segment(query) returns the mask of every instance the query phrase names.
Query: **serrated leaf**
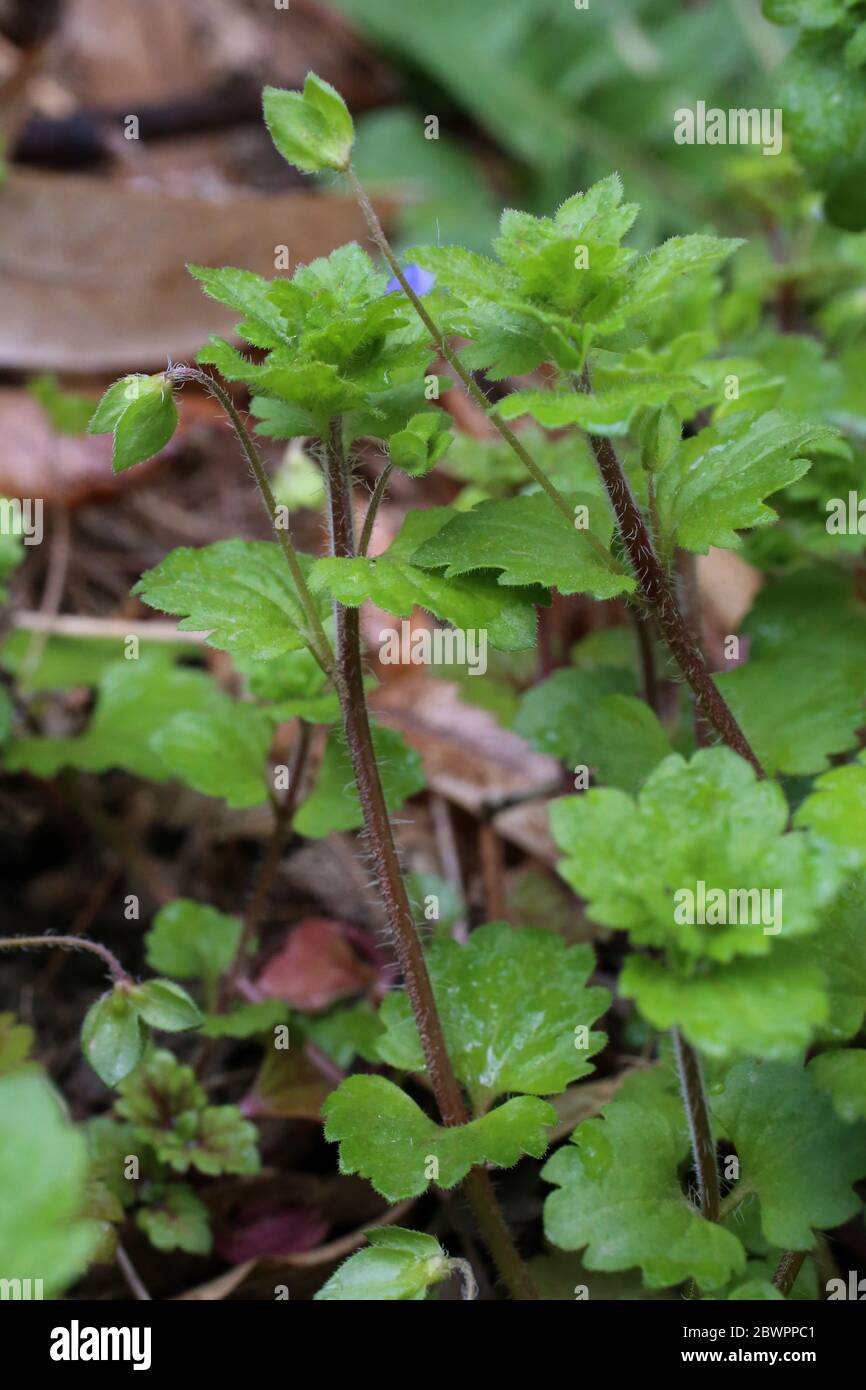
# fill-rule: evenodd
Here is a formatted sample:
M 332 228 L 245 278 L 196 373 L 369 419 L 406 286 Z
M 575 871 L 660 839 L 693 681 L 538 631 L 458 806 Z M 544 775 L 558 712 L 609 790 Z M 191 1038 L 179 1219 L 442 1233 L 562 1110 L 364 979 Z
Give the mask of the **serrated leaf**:
M 260 334 L 257 346 L 267 348 L 287 339 L 285 320 L 271 297 L 271 284 L 262 277 L 246 270 L 229 267 L 217 268 L 189 265 L 188 270 L 202 285 L 205 291 L 210 297 L 242 314 L 248 319 L 255 320 L 266 332 Z
M 809 1250 L 814 1245 L 814 1229 L 829 1229 L 846 1221 L 861 1208 L 851 1184 L 866 1174 L 866 1124 L 847 1125 L 836 1117 L 829 1098 L 816 1088 L 809 1073 L 800 1066 L 753 1060 L 740 1063 L 729 1072 L 720 1091 L 711 1095 L 711 1106 L 727 1137 L 735 1143 L 744 1181 L 759 1197 L 763 1232 L 770 1242 L 781 1249 Z
M 594 962 L 589 946 L 567 946 L 561 938 L 545 930 L 526 927 L 517 930 L 505 923 L 491 923 L 473 930 L 464 946 L 447 937 L 432 943 L 426 956 L 452 1065 L 469 1092 L 475 1113 L 483 1112 L 500 1095 L 512 1092 L 546 1095 L 556 1093 L 594 1069 L 588 1060 L 604 1046 L 606 1036 L 589 1028 L 606 1010 L 611 999 L 604 989 L 585 987 Z M 393 992 L 384 998 L 378 1017 L 386 1030 L 377 1043 L 378 1054 L 389 1064 L 403 1070 L 424 1071 L 424 1056 L 407 995 Z
M 441 1127 L 431 1120 L 408 1095 L 382 1076 L 350 1076 L 331 1094 L 322 1109 L 326 1118 L 325 1137 L 340 1144 L 340 1171 L 363 1175 L 390 1202 L 425 1192 L 431 1181 L 443 1189 L 454 1187 L 473 1166 L 489 1162 L 501 1167 L 512 1167 L 524 1153 L 539 1158 L 548 1144 L 544 1127 L 554 1122 L 557 1114 L 549 1104 L 532 1096 L 518 1097 L 463 1126 Z
M 314 1301 L 362 1301 L 423 1300 L 429 1287 L 448 1278 L 451 1267 L 450 1262 L 436 1239 L 423 1233 L 397 1227 L 371 1229 L 366 1234 L 371 1246 L 349 1257 L 314 1296 Z
M 364 822 L 355 784 L 350 755 L 342 732 L 332 730 L 329 735 L 319 772 L 314 788 L 294 818 L 294 827 L 298 833 L 311 838 L 320 838 L 334 831 L 359 828 Z M 373 725 L 373 738 L 387 805 L 391 813 L 396 812 L 406 799 L 423 789 L 426 784 L 420 757 L 403 739 L 397 731 L 381 726 Z
M 87 1012 L 82 1026 L 81 1041 L 83 1054 L 105 1085 L 111 1087 L 115 1086 L 131 1073 L 142 1057 L 147 1034 L 127 988 L 117 987 L 96 1001 Z
M 141 1067 L 120 1086 L 120 1098 L 115 1108 L 118 1115 L 129 1120 L 138 1141 L 150 1146 L 160 1160 L 179 1172 L 187 1172 L 191 1166 L 210 1176 L 222 1173 L 254 1173 L 259 1167 L 256 1129 L 235 1106 L 208 1106 L 205 1093 L 196 1080 L 192 1067 L 183 1066 L 168 1050 L 155 1050 L 147 1056 Z
M 242 925 L 238 918 L 225 914 L 210 906 L 181 898 L 161 908 L 145 938 L 148 964 L 155 970 L 178 979 L 217 980 L 233 962 L 241 939 Z
M 699 750 L 688 763 L 677 754 L 664 759 L 647 778 L 635 801 L 617 789 L 602 789 L 552 803 L 551 824 L 556 843 L 568 854 L 559 871 L 588 902 L 588 914 L 602 925 L 628 930 L 636 944 L 674 947 L 687 959 L 727 962 L 737 955 L 767 955 L 775 936 L 789 938 L 816 930 L 820 910 L 829 902 L 838 884 L 838 863 L 800 832 L 785 833 L 789 813 L 781 790 L 773 783 L 758 780 L 751 766 L 727 748 L 719 747 Z
M 186 991 L 173 980 L 156 979 L 135 986 L 127 991 L 128 999 L 143 1020 L 152 1027 L 171 1032 L 182 1031 L 197 1027 L 204 1019 L 198 1007 Z
M 314 173 L 329 169 L 340 171 L 348 168 L 354 137 L 353 122 L 342 98 L 334 88 L 311 72 L 307 75 L 302 93 L 266 87 L 263 93 L 264 118 L 272 139 L 282 157 L 305 173 Z
M 170 774 L 184 781 L 203 794 L 224 799 L 231 808 L 240 809 L 262 804 L 268 799 L 268 786 L 265 774 L 267 756 L 273 737 L 273 727 L 269 718 L 252 706 L 232 699 L 215 691 L 206 708 L 198 713 L 182 712 L 152 736 L 150 745 Z
M 734 421 L 706 428 L 682 443 L 657 472 L 657 508 L 665 546 L 670 551 L 675 544 L 703 554 L 712 546 L 735 548 L 739 545 L 738 529 L 769 525 L 778 515 L 763 499 L 801 477 L 810 465 L 804 456 L 836 438 L 836 431 L 824 425 L 815 425 L 780 411 L 770 411 L 759 417 L 734 417 Z
M 411 557 L 414 565 L 429 569 L 443 569 L 447 579 L 484 569 L 500 571 L 498 583 L 507 586 L 543 585 L 566 594 L 588 592 L 597 598 L 607 598 L 635 589 L 635 579 L 621 572 L 606 554 L 613 528 L 613 517 L 606 505 L 591 496 L 576 498 L 577 504 L 589 508 L 589 530 L 603 554 L 587 540 L 586 531 L 572 527 L 543 492 L 506 499 L 486 501 L 459 515 L 421 545 Z
M 145 1234 L 153 1246 L 160 1251 L 182 1250 L 192 1254 L 204 1255 L 210 1253 L 212 1241 L 207 1208 L 190 1188 L 183 1184 L 172 1184 L 150 1198 L 147 1206 L 140 1208 L 136 1214 L 136 1224 Z
M 131 591 L 152 607 L 184 617 L 179 626 L 184 631 L 208 630 L 208 644 L 241 656 L 263 661 L 305 647 L 306 621 L 281 549 L 275 542 L 250 542 L 227 539 L 199 549 L 182 548 L 172 551 L 160 565 L 146 572 Z M 301 569 L 308 569 L 313 560 L 300 555 Z
M 159 1157 L 177 1171 L 186 1172 L 191 1166 L 207 1176 L 216 1176 L 224 1173 L 243 1174 L 257 1173 L 260 1168 L 256 1128 L 235 1105 L 209 1106 L 197 1114 L 194 1123 L 188 1123 L 189 1117 L 184 1117 L 176 1135 L 163 1137 L 156 1149 Z
M 646 1091 L 633 1084 L 626 1099 L 618 1099 L 606 1106 L 602 1118 L 586 1120 L 574 1133 L 571 1143 L 560 1148 L 544 1166 L 541 1176 L 560 1189 L 546 1198 L 544 1212 L 547 1238 L 564 1250 L 587 1249 L 583 1259 L 589 1270 L 615 1271 L 640 1266 L 649 1288 L 667 1287 L 693 1278 L 703 1290 L 722 1286 L 745 1268 L 745 1252 L 739 1240 L 727 1230 L 702 1218 L 683 1192 L 677 1170 L 690 1145 L 684 1117 L 655 1107 L 655 1082 Z
M 41 1280 L 45 1297 L 56 1297 L 82 1273 L 99 1240 L 97 1223 L 82 1218 L 86 1202 L 87 1148 L 83 1134 L 68 1123 L 61 1098 L 40 1070 L 28 1068 L 0 1077 L 0 1279 Z
M 655 713 L 644 702 L 625 692 L 634 687 L 628 671 L 602 667 L 597 670 L 562 670 L 529 690 L 523 697 L 512 727 L 540 751 L 557 756 L 570 767 L 583 764 L 595 771 L 599 782 L 634 794 L 657 765 L 672 752 L 670 742 Z
M 708 1057 L 724 1059 L 753 1055 L 785 1060 L 800 1057 L 830 1016 L 825 976 L 814 958 L 814 938 L 808 938 L 801 953 L 780 950 L 768 958 L 741 958 L 724 965 L 715 965 L 688 976 L 646 956 L 632 955 L 625 963 L 619 979 L 619 991 L 625 998 L 634 998 L 642 1016 L 658 1029 L 680 1028 L 688 1040 Z
M 192 1068 L 181 1064 L 168 1049 L 155 1049 L 148 1053 L 141 1068 L 124 1080 L 118 1088 L 120 1097 L 115 1106 L 116 1114 L 129 1120 L 143 1141 L 156 1146 L 160 1139 L 164 1128 L 172 1126 L 175 1120 L 185 1113 L 202 1109 L 206 1104 L 206 1094 L 197 1082 Z
M 508 592 L 492 575 L 476 574 L 445 577 L 411 562 L 413 555 L 458 515 L 447 508 L 434 508 L 409 513 L 400 532 L 388 550 L 378 557 L 330 558 L 317 561 L 309 579 L 314 592 L 326 591 L 345 605 L 356 606 L 367 599 L 386 611 L 408 618 L 417 606 L 425 609 L 461 630 L 485 631 L 491 644 L 501 650 L 521 650 L 534 645 L 536 633 L 535 603 L 546 598 L 542 590 L 530 589 L 523 592 Z
M 594 435 L 617 436 L 627 434 L 639 410 L 666 406 L 674 397 L 691 401 L 697 406 L 712 398 L 712 391 L 700 389 L 696 382 L 681 373 L 655 380 L 627 381 L 606 391 L 586 393 L 579 391 L 517 391 L 506 396 L 496 405 L 497 412 L 503 419 L 510 420 L 528 414 L 547 429 L 559 429 L 574 425 Z

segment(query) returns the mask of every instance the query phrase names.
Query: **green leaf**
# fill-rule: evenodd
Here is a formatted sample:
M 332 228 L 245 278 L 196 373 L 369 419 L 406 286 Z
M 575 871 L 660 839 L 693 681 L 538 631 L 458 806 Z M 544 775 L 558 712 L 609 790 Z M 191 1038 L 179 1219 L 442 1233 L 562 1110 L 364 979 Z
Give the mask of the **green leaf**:
M 593 1070 L 589 1060 L 606 1043 L 606 1035 L 589 1029 L 611 1003 L 606 989 L 585 987 L 594 964 L 591 948 L 581 945 L 568 946 L 552 932 L 528 927 L 515 929 L 505 923 L 491 923 L 475 929 L 464 946 L 447 937 L 432 943 L 427 954 L 428 966 L 453 1068 L 469 1093 L 475 1113 L 483 1112 L 502 1094 L 514 1092 L 542 1095 L 557 1093 Z M 425 1070 L 423 1052 L 407 994 L 392 991 L 385 998 L 378 1014 L 386 1032 L 378 1041 L 378 1053 L 388 1064 L 403 1070 Z
M 492 574 L 479 574 L 444 577 L 412 562 L 415 553 L 451 523 L 457 514 L 447 508 L 433 508 L 409 513 L 397 538 L 385 553 L 378 557 L 328 558 L 317 561 L 309 579 L 314 592 L 326 591 L 345 605 L 357 606 L 368 599 L 388 612 L 408 618 L 418 605 L 459 629 L 485 631 L 492 645 L 503 650 L 522 650 L 534 645 L 536 633 L 536 617 L 533 604 L 548 597 L 541 589 L 512 592 L 498 584 Z
M 114 432 L 113 470 L 116 474 L 157 454 L 170 440 L 177 426 L 177 412 L 170 383 L 163 374 L 153 376 L 132 375 L 117 381 L 105 394 L 89 422 L 88 431 L 93 434 Z
M 57 1297 L 82 1273 L 98 1242 L 99 1232 L 96 1222 L 81 1219 L 86 1200 L 87 1148 L 83 1134 L 68 1122 L 61 1098 L 40 1070 L 28 1068 L 0 1077 L 0 1279 L 43 1280 L 45 1297 Z
M 866 934 L 863 930 L 863 922 L 866 915 L 866 881 L 861 875 L 846 882 L 838 896 L 825 913 L 821 928 L 817 934 L 806 941 L 792 943 L 791 947 L 801 968 L 820 969 L 824 975 L 829 1011 L 818 1032 L 819 1039 L 837 1042 L 855 1037 L 861 1029 L 866 1011 Z
M 271 284 L 261 276 L 245 270 L 227 267 L 221 269 L 190 265 L 186 268 L 201 284 L 210 297 L 244 315 L 246 319 L 254 321 L 256 328 L 256 346 L 267 348 L 288 340 L 285 319 L 271 298 Z M 248 329 L 253 326 L 248 323 L 242 326 Z M 246 331 L 243 336 L 250 337 Z
M 836 891 L 839 871 L 835 860 L 802 832 L 785 833 L 789 813 L 782 792 L 773 782 L 759 781 L 750 765 L 727 748 L 719 747 L 699 750 L 688 763 L 677 754 L 664 759 L 649 776 L 635 800 L 616 789 L 592 790 L 579 797 L 565 798 L 551 805 L 551 825 L 556 842 L 568 854 L 559 871 L 587 902 L 590 916 L 602 925 L 628 930 L 635 944 L 675 947 L 686 960 L 730 961 L 735 955 L 767 955 L 776 935 L 785 940 L 817 929 L 819 913 Z
M 181 712 L 152 737 L 150 745 L 168 771 L 205 795 L 223 798 L 231 808 L 240 809 L 262 804 L 268 799 L 268 786 L 265 774 L 266 759 L 273 739 L 273 727 L 268 717 L 255 708 L 214 691 L 214 697 L 203 712 Z
M 669 239 L 638 261 L 627 278 L 622 295 L 616 304 L 615 317 L 640 315 L 670 292 L 670 287 L 684 275 L 713 269 L 725 261 L 745 243 L 740 239 L 725 239 L 703 234 L 694 234 Z
M 142 1019 L 152 1027 L 171 1032 L 182 1031 L 197 1027 L 202 1023 L 203 1017 L 196 1004 L 181 986 L 171 980 L 155 979 L 133 987 L 128 992 L 128 998 Z
M 836 1113 L 844 1122 L 851 1124 L 866 1119 L 866 1050 L 852 1048 L 823 1053 L 812 1059 L 807 1069 L 813 1083 L 818 1090 L 829 1095 Z
M 84 1019 L 81 1036 L 82 1050 L 86 1059 L 106 1086 L 114 1087 L 131 1073 L 142 1057 L 146 1038 L 146 1031 L 130 996 L 131 991 L 122 987 L 116 987 L 92 1005 Z
M 799 1058 L 828 1019 L 829 1009 L 825 976 L 814 958 L 816 938 L 809 938 L 801 953 L 780 950 L 768 958 L 739 958 L 726 965 L 715 965 L 688 976 L 646 956 L 630 955 L 619 977 L 619 991 L 625 998 L 634 998 L 642 1016 L 657 1029 L 681 1028 L 687 1039 L 707 1056 L 723 1059 L 760 1054 L 770 1060 Z
M 630 672 L 604 667 L 594 670 L 562 670 L 525 692 L 512 727 L 538 750 L 556 756 L 570 767 L 583 764 L 595 770 L 599 782 L 634 794 L 657 765 L 672 752 L 667 735 L 654 712 L 644 702 L 624 692 L 634 688 Z
M 613 517 L 608 507 L 591 496 L 568 499 L 589 509 L 589 534 L 595 539 L 595 547 L 587 538 L 587 531 L 572 527 L 545 494 L 541 492 L 512 498 L 486 501 L 453 519 L 421 545 L 412 556 L 412 563 L 425 569 L 443 569 L 448 579 L 485 569 L 501 571 L 498 582 L 505 586 L 536 585 L 559 589 L 564 595 L 587 591 L 600 600 L 635 589 L 635 580 L 618 570 L 606 552 L 613 529 Z
M 524 1153 L 539 1158 L 548 1144 L 544 1127 L 554 1122 L 557 1114 L 548 1103 L 528 1095 L 514 1099 L 463 1126 L 441 1127 L 431 1120 L 408 1095 L 382 1076 L 350 1076 L 328 1098 L 322 1110 L 326 1118 L 325 1138 L 340 1143 L 340 1172 L 363 1175 L 390 1203 L 425 1191 L 432 1180 L 443 1189 L 454 1187 L 473 1166 L 489 1162 L 501 1167 L 512 1167 Z
M 631 1084 L 626 1096 L 604 1107 L 603 1117 L 584 1121 L 572 1135 L 571 1143 L 560 1148 L 546 1163 L 541 1176 L 560 1189 L 546 1198 L 544 1210 L 545 1231 L 548 1239 L 564 1250 L 586 1250 L 584 1261 L 589 1270 L 616 1271 L 640 1266 L 649 1288 L 663 1288 L 693 1278 L 702 1290 L 720 1287 L 745 1268 L 745 1252 L 739 1240 L 727 1230 L 702 1218 L 682 1190 L 678 1170 L 690 1147 L 684 1115 L 667 1106 L 657 1107 L 657 1084 L 653 1080 L 645 1085 Z
M 75 436 L 87 432 L 94 408 L 94 401 L 92 397 L 64 390 L 60 386 L 58 379 L 55 374 L 47 373 L 31 379 L 28 388 L 31 394 L 44 410 L 53 429 L 60 434 Z
M 866 689 L 866 681 L 852 665 L 841 668 L 814 664 L 807 651 L 799 649 L 766 658 L 753 656 L 743 665 L 714 677 L 716 685 L 732 709 L 763 766 L 771 776 L 779 771 L 796 777 L 826 770 L 830 757 L 857 745 L 857 731 L 864 721 L 863 700 Z M 849 787 L 856 785 L 856 778 L 842 780 Z M 797 819 L 799 826 L 808 824 L 807 820 Z
M 120 379 L 107 389 L 93 413 L 88 425 L 88 433 L 95 434 L 112 433 L 125 410 L 144 393 L 153 389 L 151 383 L 158 379 L 142 374 L 131 374 Z
M 796 156 L 814 177 L 820 179 L 833 169 L 834 163 L 855 154 L 866 120 L 866 99 L 860 74 L 845 64 L 843 44 L 835 34 L 818 34 L 804 39 L 789 53 L 778 74 L 786 133 L 792 137 Z
M 210 1176 L 226 1173 L 253 1173 L 259 1170 L 256 1129 L 235 1106 L 208 1106 L 205 1093 L 196 1080 L 192 1068 L 181 1065 L 168 1050 L 156 1050 L 149 1054 L 139 1069 L 119 1087 L 121 1098 L 115 1106 L 117 1114 L 131 1122 L 136 1139 L 152 1148 L 160 1160 L 179 1172 L 186 1172 L 191 1166 Z
M 166 1252 L 179 1249 L 192 1254 L 209 1255 L 212 1245 L 208 1210 L 191 1188 L 183 1184 L 173 1184 L 164 1188 L 158 1187 L 153 1195 L 149 1197 L 147 1206 L 140 1208 L 136 1214 L 136 1224 L 147 1236 L 150 1242 L 156 1249 Z
M 333 729 L 329 734 L 318 776 L 313 790 L 294 818 L 294 827 L 298 833 L 310 838 L 320 838 L 334 831 L 359 828 L 364 822 L 355 784 L 350 757 L 343 733 Z M 407 798 L 418 793 L 426 785 L 420 756 L 409 747 L 397 731 L 381 726 L 373 725 L 373 740 L 387 805 L 392 813 L 396 812 Z
M 208 1106 L 199 1113 L 195 1125 L 183 1123 L 177 1136 L 163 1138 L 157 1151 L 160 1157 L 177 1171 L 185 1172 L 192 1166 L 205 1175 L 214 1176 L 226 1173 L 253 1174 L 260 1170 L 256 1127 L 246 1119 L 235 1105 Z
M 805 455 L 837 438 L 837 431 L 824 425 L 815 425 L 780 411 L 770 411 L 759 417 L 739 417 L 708 428 L 683 441 L 658 472 L 657 508 L 666 548 L 670 551 L 675 544 L 704 554 L 712 546 L 738 548 L 737 529 L 770 525 L 778 515 L 763 502 L 766 497 L 793 482 L 809 469 Z
M 182 897 L 161 908 L 145 938 L 148 964 L 155 970 L 178 979 L 200 979 L 213 982 L 228 970 L 235 957 L 242 934 L 242 924 L 238 918 L 225 914 L 209 906 Z
M 700 389 L 695 381 L 682 374 L 675 374 L 658 380 L 629 381 L 602 392 L 585 393 L 578 391 L 520 391 L 509 394 L 496 406 L 497 412 L 503 419 L 510 420 L 528 414 L 547 429 L 559 429 L 572 425 L 595 435 L 614 436 L 627 434 L 638 412 L 643 409 L 666 406 L 673 398 L 684 398 L 700 406 L 712 398 L 712 391 Z
M 349 165 L 354 137 L 353 122 L 342 98 L 332 86 L 311 72 L 306 77 L 302 94 L 267 86 L 263 93 L 264 118 L 272 139 L 282 157 L 305 173 L 314 173 L 329 169 L 343 172 Z
M 414 477 L 422 476 L 430 471 L 447 451 L 453 441 L 453 435 L 448 427 L 449 416 L 442 411 L 428 411 L 412 416 L 403 430 L 391 435 L 389 443 L 389 454 L 392 464 Z
M 154 737 L 179 714 L 203 715 L 213 701 L 227 700 L 214 686 L 209 676 L 199 671 L 170 667 L 165 654 L 156 651 L 144 654 L 139 661 L 121 661 L 108 668 L 100 680 L 97 705 L 85 733 L 71 738 L 30 737 L 12 742 L 5 757 L 8 770 L 27 769 L 41 777 L 53 777 L 60 768 L 71 767 L 97 773 L 120 766 L 141 777 L 164 782 L 172 773 L 153 746 Z
M 33 1029 L 26 1025 L 20 1024 L 11 1012 L 0 1013 L 0 1075 L 17 1070 L 29 1059 L 34 1039 Z
M 866 855 L 866 753 L 861 753 L 856 762 L 834 768 L 816 780 L 812 793 L 799 807 L 794 817 L 794 825 L 810 828 L 817 836 L 828 841 L 850 856 L 853 862 L 862 863 Z
M 429 1287 L 448 1278 L 451 1271 L 451 1263 L 435 1238 L 426 1234 L 398 1227 L 370 1229 L 366 1234 L 371 1246 L 349 1257 L 314 1296 L 315 1301 L 360 1301 L 423 1300 Z
M 115 1111 L 122 1118 L 129 1120 L 140 1140 L 156 1148 L 163 1136 L 164 1130 L 172 1128 L 177 1120 L 186 1113 L 200 1111 L 206 1104 L 206 1094 L 197 1082 L 192 1068 L 179 1063 L 173 1054 L 166 1049 L 155 1049 L 149 1052 L 141 1067 L 122 1082 L 118 1088 L 120 1099 L 116 1102 Z
M 378 1042 L 383 1030 L 380 1015 L 365 999 L 349 1007 L 337 1006 L 319 1016 L 302 1018 L 300 1022 L 304 1035 L 345 1070 L 349 1068 L 358 1056 L 376 1065 L 380 1062 Z
M 199 549 L 182 548 L 172 551 L 160 565 L 146 572 L 131 591 L 152 607 L 184 617 L 179 629 L 186 631 L 207 630 L 209 644 L 238 656 L 266 660 L 305 647 L 306 620 L 283 555 L 277 543 L 224 540 Z M 308 569 L 313 560 L 299 556 L 302 569 Z
M 290 1017 L 288 1008 L 281 1000 L 267 999 L 257 1002 L 239 1006 L 224 1014 L 213 1014 L 208 1016 L 202 1030 L 206 1037 L 218 1037 L 247 1038 L 263 1034 L 272 1033 L 276 1026 L 287 1023 Z
M 760 1203 L 762 1229 L 769 1242 L 782 1249 L 810 1250 L 814 1243 L 814 1229 L 828 1229 L 844 1223 L 862 1206 L 850 1184 L 866 1175 L 866 1124 L 847 1125 L 835 1116 L 830 1099 L 815 1087 L 811 1074 L 801 1067 L 753 1060 L 740 1063 L 729 1072 L 719 1092 L 711 1095 L 712 1108 L 726 1135 L 735 1144 L 742 1171 L 741 1181 L 757 1193 Z

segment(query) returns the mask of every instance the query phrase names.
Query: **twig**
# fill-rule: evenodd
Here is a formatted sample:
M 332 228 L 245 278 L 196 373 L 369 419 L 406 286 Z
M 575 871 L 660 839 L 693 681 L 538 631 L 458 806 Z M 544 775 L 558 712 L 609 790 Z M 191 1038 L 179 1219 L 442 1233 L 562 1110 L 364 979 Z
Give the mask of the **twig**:
M 140 1301 L 152 1301 L 152 1297 L 143 1283 L 123 1246 L 118 1241 L 116 1249 L 116 1261 L 127 1284 L 136 1299 Z
M 40 936 L 0 937 L 0 950 L 9 949 L 28 949 L 32 948 L 53 949 L 80 950 L 96 955 L 107 965 L 115 984 L 127 988 L 132 987 L 134 981 L 123 968 L 118 959 L 108 948 L 101 944 L 82 937 L 44 935 Z

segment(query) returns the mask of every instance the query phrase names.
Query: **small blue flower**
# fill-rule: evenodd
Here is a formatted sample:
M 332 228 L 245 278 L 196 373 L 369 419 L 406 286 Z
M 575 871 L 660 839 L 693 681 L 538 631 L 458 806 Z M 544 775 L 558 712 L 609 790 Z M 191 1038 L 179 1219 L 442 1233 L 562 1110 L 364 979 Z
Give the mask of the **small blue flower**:
M 423 297 L 434 287 L 436 276 L 414 264 L 409 264 L 402 269 L 408 283 L 417 296 Z M 392 277 L 385 289 L 386 295 L 402 289 L 396 277 Z

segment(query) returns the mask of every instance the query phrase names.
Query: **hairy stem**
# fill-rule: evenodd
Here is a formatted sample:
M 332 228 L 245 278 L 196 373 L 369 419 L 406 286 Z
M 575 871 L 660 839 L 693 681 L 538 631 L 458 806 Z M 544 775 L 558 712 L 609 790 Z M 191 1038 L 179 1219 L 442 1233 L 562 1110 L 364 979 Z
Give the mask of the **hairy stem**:
M 701 1215 L 712 1222 L 719 1221 L 720 1195 L 715 1146 L 712 1135 L 708 1104 L 698 1054 L 686 1041 L 678 1029 L 673 1029 L 672 1034 L 683 1102 L 689 1128 L 693 1155 L 698 1183 Z
M 81 950 L 97 956 L 106 964 L 115 984 L 128 988 L 133 985 L 133 980 L 123 968 L 118 959 L 108 948 L 101 944 L 82 937 L 46 935 L 42 936 L 24 936 L 0 938 L 0 950 L 37 948 L 48 949 Z
M 786 1297 L 789 1295 L 803 1264 L 808 1252 L 802 1251 L 786 1251 L 780 1259 L 772 1280 L 773 1285 Z
M 274 824 L 270 839 L 257 871 L 251 896 L 243 920 L 243 928 L 234 961 L 226 977 L 222 993 L 223 999 L 231 992 L 240 974 L 246 967 L 252 944 L 271 891 L 280 861 L 284 841 L 297 809 L 300 791 L 311 743 L 311 727 L 305 720 L 299 720 L 298 735 L 293 749 L 287 794 L 282 802 L 277 801 L 274 806 Z
M 646 527 L 609 439 L 589 436 L 630 558 L 644 597 L 654 610 L 660 631 L 709 720 L 724 741 L 752 764 L 759 776 L 763 777 L 763 770 L 730 709 L 713 682 L 703 658 L 692 641 L 663 568 L 656 555 Z M 389 243 L 377 215 L 353 168 L 346 172 L 374 240 L 412 306 L 428 330 L 438 350 L 459 377 L 470 396 L 484 410 L 493 425 L 563 515 L 572 523 L 574 517 L 567 501 L 533 459 L 514 432 L 490 408 L 489 403 L 407 279 Z M 581 533 L 609 569 L 617 570 L 614 560 L 589 531 Z
M 452 1067 L 426 963 L 403 878 L 378 768 L 364 690 L 358 609 L 335 604 L 337 635 L 337 687 L 340 697 L 344 727 L 363 815 L 367 839 L 391 934 L 422 1045 L 433 1091 L 443 1123 L 448 1126 L 467 1124 L 469 1117 L 462 1092 Z M 515 1300 L 537 1296 L 514 1246 L 486 1172 L 475 1168 L 464 1181 L 464 1188 L 496 1266 Z M 335 422 L 326 441 L 331 549 L 336 558 L 356 555 L 350 481 L 339 422 Z
M 309 629 L 305 636 L 314 657 L 324 672 L 333 680 L 334 668 L 331 650 L 314 601 L 302 572 L 299 559 L 286 528 L 279 525 L 277 506 L 261 457 L 228 392 L 212 375 L 198 368 L 181 366 L 172 368 L 167 375 L 170 380 L 182 382 L 192 381 L 202 386 L 220 405 L 229 419 L 252 471 L 266 510 L 286 559 Z
M 643 596 L 652 609 L 661 633 L 710 723 L 725 743 L 751 764 L 759 777 L 764 778 L 764 770 L 730 709 L 713 681 L 702 653 L 693 637 L 677 603 L 672 585 L 659 559 L 642 514 L 634 498 L 614 448 L 608 438 L 590 435 L 590 440 L 602 478 L 616 516 L 618 527 Z
M 378 511 L 386 492 L 393 466 L 389 459 L 384 466 L 376 482 L 365 517 L 358 546 L 358 556 L 366 556 L 372 536 L 373 529 Z

